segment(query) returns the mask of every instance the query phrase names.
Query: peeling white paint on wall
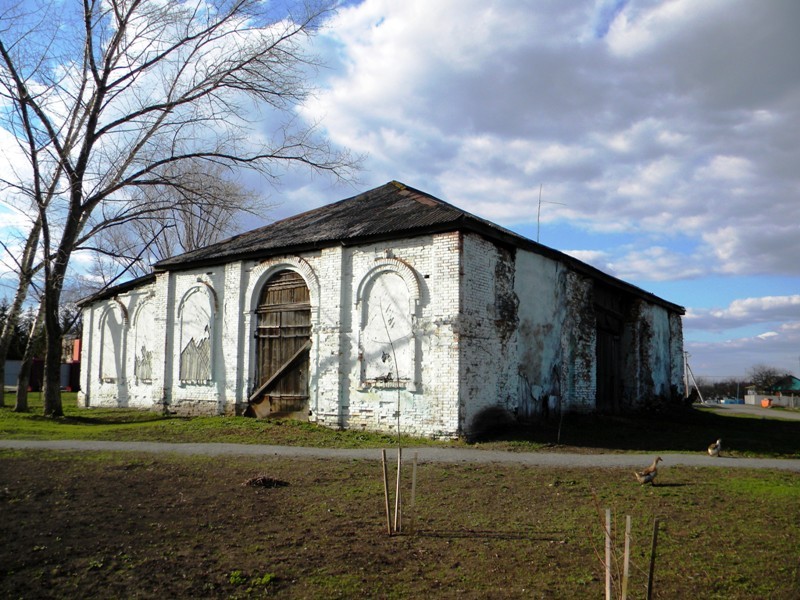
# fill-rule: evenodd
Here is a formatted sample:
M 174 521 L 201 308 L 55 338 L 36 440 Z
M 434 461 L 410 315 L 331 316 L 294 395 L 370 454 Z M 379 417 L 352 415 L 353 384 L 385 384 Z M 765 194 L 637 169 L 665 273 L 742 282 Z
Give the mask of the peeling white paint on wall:
M 331 426 L 396 431 L 398 403 L 402 431 L 418 435 L 449 437 L 469 432 L 482 409 L 499 406 L 520 418 L 538 418 L 558 410 L 591 411 L 594 407 L 595 343 L 591 280 L 544 256 L 521 250 L 507 251 L 478 235 L 437 234 L 380 245 L 312 253 L 265 263 L 239 262 L 212 268 L 208 284 L 197 284 L 198 272 L 159 272 L 154 283 L 83 307 L 87 324 L 83 348 L 86 357 L 82 404 L 112 405 L 124 399 L 134 405 L 162 408 L 164 402 L 180 412 L 241 413 L 253 388 L 254 348 L 252 341 L 255 304 L 266 270 L 295 269 L 308 281 L 312 291 L 312 357 L 309 377 L 310 419 Z M 662 308 L 638 302 L 637 322 L 630 325 L 631 344 L 623 361 L 634 365 L 635 381 L 626 383 L 627 404 L 634 407 L 645 396 L 666 396 L 682 382 L 681 362 L 674 355 L 681 349 L 680 318 Z M 210 362 L 198 363 L 192 372 L 182 358 L 191 347 L 207 354 Z M 163 296 L 171 288 L 180 301 L 176 307 Z M 214 311 L 215 295 L 226 309 Z M 127 324 L 121 307 L 135 315 Z M 164 356 L 163 349 L 172 346 L 173 357 Z M 393 268 L 375 269 L 378 260 Z M 387 251 L 397 258 L 387 262 Z

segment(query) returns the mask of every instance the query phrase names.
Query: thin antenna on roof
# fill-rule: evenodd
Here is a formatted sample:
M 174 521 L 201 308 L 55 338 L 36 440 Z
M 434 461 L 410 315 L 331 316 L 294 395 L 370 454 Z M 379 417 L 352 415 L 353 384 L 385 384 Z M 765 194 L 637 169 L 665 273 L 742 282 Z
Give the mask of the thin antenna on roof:
M 537 232 L 536 241 L 538 244 L 540 237 L 540 222 L 542 199 L 542 184 L 540 184 L 539 195 L 538 200 L 537 223 Z M 567 206 L 563 203 L 549 201 L 545 201 L 545 203 L 562 205 Z

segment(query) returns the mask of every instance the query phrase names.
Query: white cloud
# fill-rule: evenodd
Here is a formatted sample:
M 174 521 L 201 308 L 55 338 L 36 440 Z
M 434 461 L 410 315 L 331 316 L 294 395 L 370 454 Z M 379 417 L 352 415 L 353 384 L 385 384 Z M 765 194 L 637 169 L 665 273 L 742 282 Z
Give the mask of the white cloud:
M 797 132 L 800 128 L 799 3 L 734 0 L 566 0 L 542 4 L 520 0 L 369 0 L 344 6 L 313 44 L 330 68 L 319 73 L 320 90 L 300 108 L 301 116 L 323 124 L 332 142 L 369 155 L 358 186 L 331 187 L 328 181 L 287 176 L 281 191 L 283 215 L 348 196 L 395 178 L 431 193 L 512 229 L 535 224 L 540 186 L 546 203 L 541 222 L 573 234 L 558 241 L 570 254 L 618 277 L 638 281 L 702 280 L 707 275 L 800 277 L 800 235 L 800 164 L 797 152 Z M 687 316 L 687 329 L 701 327 L 713 332 L 763 322 L 763 330 L 725 345 L 703 347 L 719 355 L 740 356 L 797 335 L 790 325 L 800 321 L 791 302 L 777 307 L 762 299 L 726 300 L 724 309 L 693 308 Z
M 800 376 L 800 356 L 796 350 L 800 345 L 800 321 L 747 337 L 739 337 L 713 342 L 688 342 L 684 345 L 689 353 L 690 365 L 696 376 L 733 377 L 745 377 L 749 369 L 758 364 L 764 364 Z
M 787 8 L 716 1 L 574 2 L 532 7 L 523 2 L 489 2 L 431 3 L 413 0 L 399 4 L 369 0 L 343 11 L 326 35 L 336 41 L 338 70 L 331 74 L 322 93 L 304 108 L 306 115 L 323 118 L 334 140 L 369 155 L 369 184 L 399 178 L 453 201 L 466 202 L 465 208 L 509 226 L 530 221 L 531 192 L 543 185 L 548 199 L 566 206 L 551 206 L 546 218 L 595 232 L 635 231 L 655 237 L 682 236 L 705 245 L 693 262 L 708 273 L 782 272 L 788 260 L 767 257 L 780 242 L 794 248 L 797 236 L 769 225 L 797 218 L 798 172 L 790 123 L 800 121 L 792 90 L 800 96 L 799 76 L 791 75 L 757 106 L 743 90 L 764 68 L 761 60 L 744 61 L 736 70 L 709 67 L 702 78 L 684 76 L 698 62 L 709 65 L 736 51 L 736 27 L 750 21 L 779 36 L 768 45 L 749 49 L 764 60 L 776 57 L 775 45 L 797 45 L 776 22 L 789 17 Z M 724 89 L 737 91 L 721 107 L 708 101 L 721 95 L 713 88 L 718 75 Z
M 643 3 L 640 10 L 635 3 L 631 3 L 624 12 L 620 13 L 610 26 L 607 39 L 610 50 L 617 55 L 628 57 L 644 52 L 651 51 L 660 46 L 666 44 L 686 29 L 693 27 L 696 23 L 719 9 L 726 3 L 722 0 L 706 0 L 700 3 L 692 0 L 668 0 L 664 2 Z
M 752 174 L 753 169 L 751 161 L 742 157 L 730 156 L 714 156 L 707 164 L 698 168 L 695 174 L 696 179 L 701 180 L 705 179 L 720 180 L 724 181 L 729 180 L 735 181 L 749 178 Z
M 800 294 L 796 295 L 753 297 L 734 300 L 727 307 L 721 308 L 699 309 L 689 309 L 684 319 L 687 326 L 695 330 L 717 331 L 761 323 L 785 323 L 788 330 L 800 329 L 796 326 L 800 321 Z

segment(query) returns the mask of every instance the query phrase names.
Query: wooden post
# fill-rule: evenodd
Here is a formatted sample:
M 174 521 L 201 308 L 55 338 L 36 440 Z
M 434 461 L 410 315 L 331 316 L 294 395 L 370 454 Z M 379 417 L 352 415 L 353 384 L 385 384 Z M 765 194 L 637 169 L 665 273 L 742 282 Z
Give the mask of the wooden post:
M 418 454 L 416 451 L 413 456 L 411 495 L 410 504 L 411 517 L 410 524 L 410 532 L 415 534 L 416 512 L 415 502 L 416 492 L 417 466 L 418 462 Z
M 621 600 L 627 600 L 627 591 L 629 579 L 630 546 L 631 520 L 630 515 L 626 515 L 626 524 L 625 539 L 624 552 L 623 575 L 622 583 Z
M 659 524 L 659 520 L 656 518 L 654 522 L 653 531 L 651 553 L 647 591 L 647 600 L 651 600 L 652 598 L 655 561 L 656 557 L 657 541 Z
M 606 600 L 611 600 L 611 587 L 612 583 L 611 572 L 611 510 L 606 508 L 605 543 L 605 596 Z
M 401 476 L 402 454 L 402 449 L 398 445 L 397 466 L 396 491 L 395 500 L 394 529 L 397 534 L 401 531 L 401 518 L 400 514 L 401 508 L 401 499 L 400 488 Z
M 387 532 L 390 536 L 392 532 L 389 499 L 388 478 L 386 459 L 386 450 L 382 448 L 381 452 L 382 460 L 383 478 L 385 497 L 385 508 L 386 518 Z

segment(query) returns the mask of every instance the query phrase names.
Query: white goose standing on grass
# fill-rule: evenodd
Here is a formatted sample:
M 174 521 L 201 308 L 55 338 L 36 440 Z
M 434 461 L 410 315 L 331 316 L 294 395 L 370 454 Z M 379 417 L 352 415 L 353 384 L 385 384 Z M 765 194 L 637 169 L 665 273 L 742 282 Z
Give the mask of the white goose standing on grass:
M 639 472 L 635 471 L 634 470 L 634 474 L 638 482 L 641 484 L 651 483 L 652 484 L 657 475 L 657 465 L 659 461 L 664 461 L 660 456 L 655 458 L 650 466 Z
M 708 450 L 708 454 L 713 457 L 719 456 L 721 451 L 721 439 L 717 439 L 715 443 L 709 445 Z

